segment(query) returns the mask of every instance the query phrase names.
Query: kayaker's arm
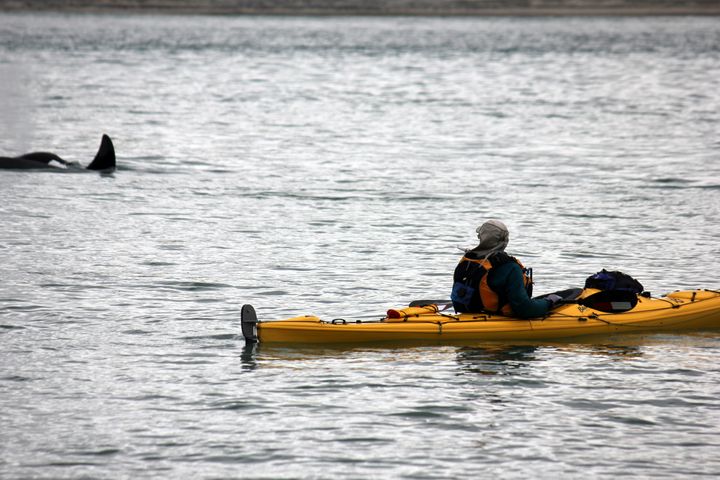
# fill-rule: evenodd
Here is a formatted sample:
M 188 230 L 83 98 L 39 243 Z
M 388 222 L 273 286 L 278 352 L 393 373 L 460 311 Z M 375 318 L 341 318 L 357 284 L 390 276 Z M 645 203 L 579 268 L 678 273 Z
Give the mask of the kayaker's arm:
M 527 318 L 540 317 L 546 315 L 551 307 L 551 302 L 544 299 L 533 299 L 529 297 L 523 283 L 522 272 L 520 266 L 513 262 L 502 265 L 489 280 L 490 287 L 497 291 L 502 291 L 507 298 L 512 309 L 514 316 L 521 318 Z

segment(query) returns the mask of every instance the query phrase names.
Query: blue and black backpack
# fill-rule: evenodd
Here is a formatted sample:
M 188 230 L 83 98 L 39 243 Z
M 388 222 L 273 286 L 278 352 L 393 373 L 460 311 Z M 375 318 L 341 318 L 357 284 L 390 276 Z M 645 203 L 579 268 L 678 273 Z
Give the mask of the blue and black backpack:
M 592 275 L 586 279 L 585 288 L 591 288 L 603 290 L 618 290 L 629 291 L 638 294 L 642 293 L 644 289 L 642 284 L 630 276 L 619 271 L 608 271 L 604 269 L 601 271 Z

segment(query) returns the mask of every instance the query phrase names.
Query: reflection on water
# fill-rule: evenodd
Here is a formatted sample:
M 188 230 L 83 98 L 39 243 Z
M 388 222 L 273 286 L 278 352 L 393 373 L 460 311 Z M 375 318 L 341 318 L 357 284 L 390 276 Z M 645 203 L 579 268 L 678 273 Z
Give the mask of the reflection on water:
M 425 364 L 441 358 L 444 360 L 446 354 L 453 353 L 459 369 L 457 375 L 470 373 L 484 375 L 510 375 L 522 373 L 534 364 L 546 361 L 548 357 L 569 355 L 595 356 L 608 359 L 635 359 L 643 356 L 642 346 L 654 343 L 651 337 L 639 337 L 635 340 L 630 339 L 626 345 L 583 343 L 557 344 L 526 344 L 508 345 L 495 343 L 479 346 L 426 345 L 421 346 L 399 343 L 369 347 L 360 345 L 295 345 L 291 344 L 283 346 L 258 343 L 245 343 L 241 350 L 240 360 L 243 370 L 252 371 L 264 364 L 272 368 L 278 361 L 301 365 L 310 362 L 316 365 L 340 359 L 351 362 L 362 362 L 366 359 L 379 356 L 388 360 L 412 364 Z
M 485 375 L 511 375 L 514 371 L 528 366 L 533 360 L 538 350 L 537 346 L 491 346 L 489 347 L 467 347 L 459 348 L 456 355 L 457 361 L 461 368 L 460 373 L 469 373 Z
M 613 345 L 593 344 L 588 342 L 587 344 L 547 345 L 494 345 L 479 347 L 460 347 L 457 351 L 456 358 L 461 370 L 458 374 L 467 373 L 486 375 L 512 375 L 531 367 L 533 363 L 548 355 L 562 355 L 566 354 L 589 355 L 594 355 L 611 358 L 624 358 L 628 359 L 641 357 L 643 354 L 640 341 L 637 345 Z
M 249 343 L 245 342 L 241 350 L 240 358 L 243 371 L 251 371 L 255 370 L 258 366 L 257 362 L 255 358 L 258 347 L 258 343 Z

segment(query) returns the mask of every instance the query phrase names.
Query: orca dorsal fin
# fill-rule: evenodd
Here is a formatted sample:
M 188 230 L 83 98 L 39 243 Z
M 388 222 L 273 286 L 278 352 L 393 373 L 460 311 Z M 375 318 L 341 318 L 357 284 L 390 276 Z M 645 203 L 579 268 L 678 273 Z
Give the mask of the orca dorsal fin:
M 88 170 L 105 171 L 109 172 L 115 170 L 116 166 L 116 160 L 114 146 L 109 136 L 104 134 L 102 137 L 101 144 L 95 157 L 87 168 Z

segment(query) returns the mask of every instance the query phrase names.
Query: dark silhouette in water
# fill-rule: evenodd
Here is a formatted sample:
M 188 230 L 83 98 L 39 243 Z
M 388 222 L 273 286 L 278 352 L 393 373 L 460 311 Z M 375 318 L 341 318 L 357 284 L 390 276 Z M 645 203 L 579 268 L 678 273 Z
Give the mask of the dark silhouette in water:
M 33 152 L 15 157 L 4 157 L 0 156 L 0 169 L 70 169 L 77 170 L 82 168 L 79 164 L 66 161 L 54 153 L 44 152 Z M 99 149 L 92 162 L 85 168 L 88 170 L 107 172 L 111 172 L 115 170 L 116 166 L 116 158 L 113 144 L 109 136 L 103 135 Z M 57 162 L 54 166 L 52 162 Z

